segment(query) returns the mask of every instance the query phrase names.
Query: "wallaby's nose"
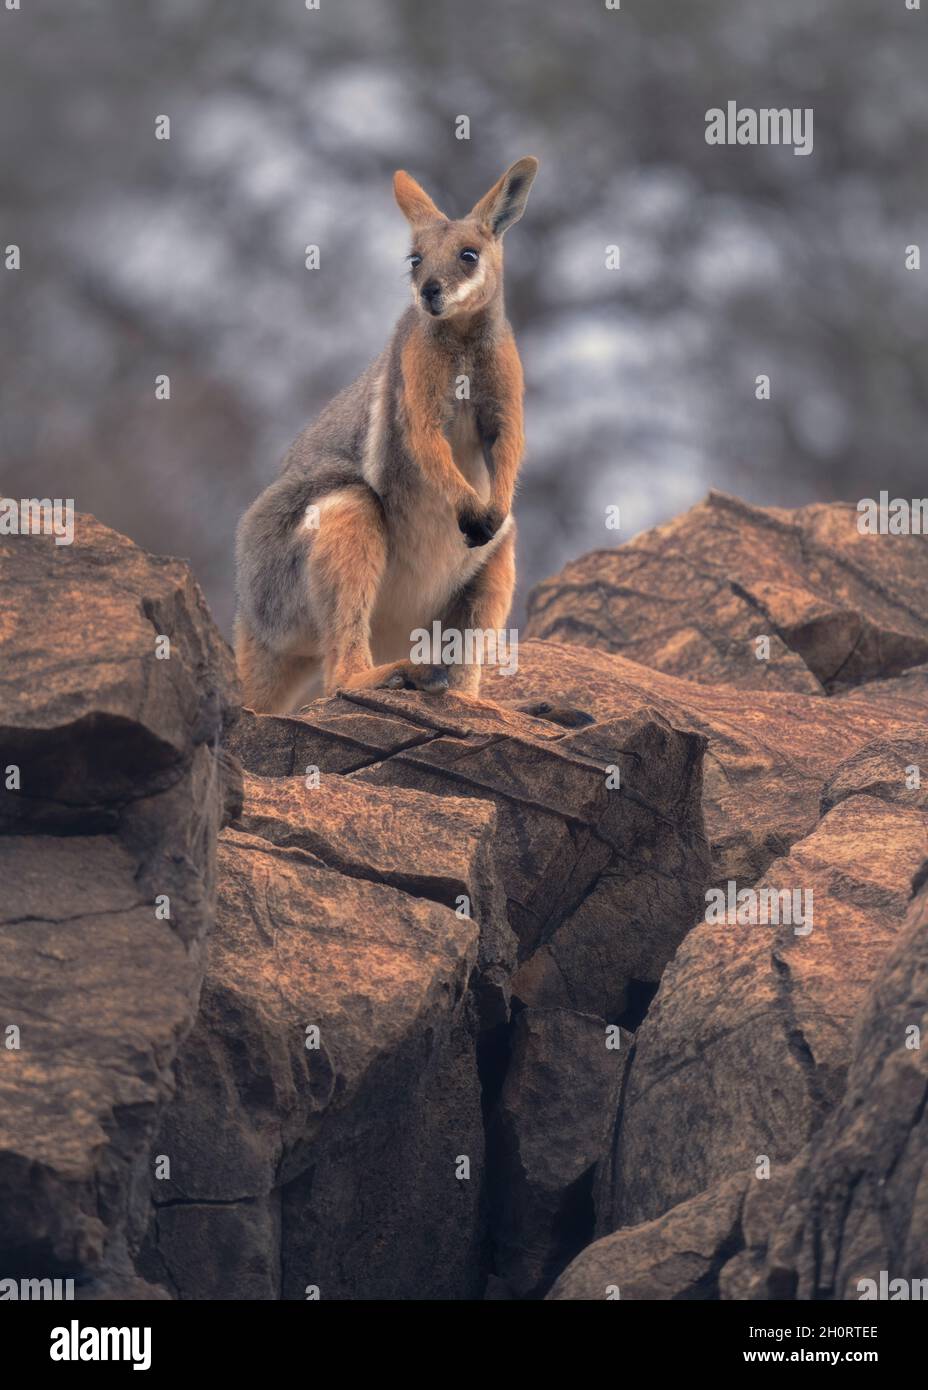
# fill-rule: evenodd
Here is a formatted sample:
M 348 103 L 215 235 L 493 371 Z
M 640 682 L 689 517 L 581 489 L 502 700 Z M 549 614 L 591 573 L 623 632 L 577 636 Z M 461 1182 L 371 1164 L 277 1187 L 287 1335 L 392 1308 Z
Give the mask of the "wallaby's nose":
M 427 303 L 431 304 L 433 300 L 440 296 L 441 292 L 441 286 L 439 282 L 433 279 L 427 282 L 422 288 L 421 294 Z

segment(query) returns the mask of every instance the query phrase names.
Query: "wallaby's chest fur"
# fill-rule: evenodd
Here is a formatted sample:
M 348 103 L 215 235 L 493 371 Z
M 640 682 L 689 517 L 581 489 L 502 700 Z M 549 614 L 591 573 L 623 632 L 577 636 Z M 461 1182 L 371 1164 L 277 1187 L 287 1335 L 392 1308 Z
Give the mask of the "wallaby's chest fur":
M 389 542 L 389 558 L 370 625 L 374 661 L 397 659 L 409 646 L 409 632 L 428 627 L 480 569 L 502 537 L 499 533 L 485 548 L 469 549 L 459 528 L 456 510 L 445 489 L 431 483 L 395 453 L 384 456 L 380 473 L 402 482 L 397 487 L 383 486 L 381 494 Z M 457 468 L 484 502 L 490 498 L 491 482 L 478 425 L 477 409 L 470 399 L 453 400 L 442 428 Z
M 491 481 L 485 458 L 483 444 L 479 435 L 476 410 L 469 400 L 463 400 L 456 403 L 452 417 L 443 431 L 450 445 L 455 465 L 484 501 L 490 500 Z

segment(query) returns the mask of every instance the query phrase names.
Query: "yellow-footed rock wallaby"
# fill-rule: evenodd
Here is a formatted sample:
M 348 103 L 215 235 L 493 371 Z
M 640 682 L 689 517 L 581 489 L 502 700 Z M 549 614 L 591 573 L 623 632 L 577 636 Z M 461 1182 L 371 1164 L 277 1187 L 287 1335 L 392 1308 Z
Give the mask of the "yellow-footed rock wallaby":
M 448 219 L 413 178 L 401 170 L 394 178 L 395 199 L 411 226 L 412 304 L 402 316 L 386 348 L 355 382 L 336 396 L 291 447 L 279 476 L 245 513 L 238 530 L 236 650 L 246 703 L 257 711 L 287 713 L 320 693 L 377 687 L 478 692 L 481 662 L 424 665 L 410 660 L 412 632 L 439 622 L 444 630 L 500 630 L 507 620 L 515 581 L 515 527 L 510 508 L 523 449 L 523 372 L 503 303 L 503 235 L 522 215 L 539 162 L 528 156 L 514 163 L 463 219 Z

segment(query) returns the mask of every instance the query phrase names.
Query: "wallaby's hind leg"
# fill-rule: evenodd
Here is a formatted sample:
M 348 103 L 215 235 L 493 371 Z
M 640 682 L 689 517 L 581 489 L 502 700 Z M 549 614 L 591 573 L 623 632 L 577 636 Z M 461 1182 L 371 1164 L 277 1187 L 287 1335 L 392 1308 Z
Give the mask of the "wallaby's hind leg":
M 326 497 L 321 505 L 318 532 L 313 536 L 308 561 L 309 600 L 325 651 L 324 691 L 328 696 L 338 689 L 416 688 L 432 692 L 448 689 L 447 674 L 442 667 L 418 666 L 406 660 L 373 667 L 370 640 L 370 623 L 387 562 L 387 535 L 380 504 L 370 489 L 360 486 L 345 488 Z
M 468 630 L 492 630 L 497 632 L 505 627 L 510 611 L 515 583 L 515 527 L 513 523 L 486 563 L 448 607 L 441 620 L 443 630 L 457 630 L 463 634 Z M 461 693 L 476 695 L 480 691 L 481 663 L 462 664 L 448 666 L 449 687 Z
M 282 656 L 271 651 L 263 644 L 240 621 L 236 624 L 235 647 L 237 664 L 243 688 L 243 703 L 259 713 L 287 714 L 296 709 L 310 696 L 313 677 L 320 674 L 321 663 L 318 658 L 288 655 Z

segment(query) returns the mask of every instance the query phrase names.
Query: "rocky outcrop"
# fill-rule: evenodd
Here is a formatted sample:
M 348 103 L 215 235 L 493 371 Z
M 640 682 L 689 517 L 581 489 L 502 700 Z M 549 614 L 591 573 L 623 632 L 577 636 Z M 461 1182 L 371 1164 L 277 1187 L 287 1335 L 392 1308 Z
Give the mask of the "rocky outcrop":
M 183 564 L 151 558 L 85 517 L 70 548 L 39 537 L 0 541 L 9 605 L 1 624 L 0 720 L 5 1062 L 0 1075 L 0 1245 L 5 1273 L 76 1275 L 84 1297 L 212 1299 L 850 1298 L 863 1277 L 925 1277 L 924 1075 L 925 973 L 928 544 L 923 537 L 861 537 L 847 506 L 769 513 L 716 495 L 667 527 L 580 561 L 536 592 L 516 674 L 487 670 L 481 699 L 402 692 L 340 693 L 288 718 L 237 711 L 232 662 Z M 35 608 L 55 613 L 54 634 L 37 642 L 28 621 Z
M 535 588 L 529 598 L 526 636 L 619 652 L 643 666 L 711 685 L 819 694 L 889 676 L 928 661 L 928 613 L 922 600 L 927 577 L 924 536 L 862 534 L 853 506 L 816 504 L 793 511 L 756 507 L 714 491 L 702 504 L 614 549 L 591 552 Z M 758 643 L 766 639 L 765 655 L 758 660 Z
M 78 516 L 73 546 L 56 546 L 51 536 L 0 537 L 0 579 L 5 597 L 0 640 L 0 823 L 6 833 L 0 844 L 3 1064 L 0 1073 L 0 1243 L 4 1275 L 58 1273 L 76 1278 L 85 1294 L 137 1289 L 128 1253 L 145 1227 L 157 1112 L 173 1089 L 172 1063 L 195 1018 L 205 942 L 214 915 L 216 832 L 238 799 L 236 772 L 217 749 L 224 725 L 235 716 L 236 685 L 231 654 L 213 627 L 198 588 L 183 563 L 152 558 L 87 516 Z
M 926 1276 L 923 1155 L 924 1070 L 912 1038 L 924 1014 L 920 944 L 924 931 L 924 899 L 910 909 L 911 884 L 922 880 L 928 852 L 924 718 L 928 705 L 923 616 L 928 609 L 928 545 L 923 537 L 859 537 L 850 509 L 834 507 L 770 516 L 714 496 L 683 518 L 612 554 L 587 557 L 535 593 L 531 631 L 571 639 L 610 652 L 525 643 L 518 675 L 505 685 L 512 698 L 539 698 L 557 665 L 559 696 L 599 716 L 645 694 L 652 707 L 707 737 L 704 803 L 716 884 L 732 895 L 734 914 L 697 925 L 679 947 L 633 1044 L 608 1153 L 599 1162 L 594 1188 L 598 1239 L 572 1263 L 549 1296 L 559 1298 L 616 1297 L 603 1288 L 621 1284 L 623 1298 L 859 1298 L 859 1280 L 888 1269 L 904 1281 Z M 780 904 L 809 893 L 810 922 L 767 924 L 774 889 Z M 745 662 L 758 637 L 776 634 L 763 679 Z M 711 529 L 728 538 L 728 579 L 706 554 Z M 646 676 L 627 656 L 659 668 Z
M 484 681 L 483 694 L 507 703 L 519 703 L 555 690 L 568 703 L 603 721 L 648 705 L 676 728 L 697 731 L 706 741 L 703 776 L 703 813 L 712 855 L 712 881 L 753 882 L 797 840 L 810 833 L 818 823 L 824 787 L 841 762 L 879 737 L 911 734 L 921 686 L 908 681 L 906 701 L 897 712 L 891 698 L 867 700 L 865 686 L 846 699 L 710 687 L 642 667 L 617 654 L 536 640 L 520 643 L 518 672 L 509 676 L 489 669 Z
M 412 1036 L 425 1030 L 436 1039 L 432 1079 L 411 1068 L 398 1039 L 375 1057 L 400 1071 L 391 1089 L 394 1144 L 389 1193 L 380 1184 L 377 1155 L 387 1136 L 372 1127 L 368 1061 L 334 1085 L 341 1104 L 310 1133 L 301 1114 L 289 1140 L 275 1132 L 243 1188 L 244 1157 L 231 1159 L 238 1191 L 219 1192 L 210 1160 L 218 1114 L 234 1116 L 222 1149 L 232 1151 L 253 1107 L 238 1069 L 240 1018 L 256 986 L 242 984 L 243 1000 L 230 1005 L 223 958 L 213 946 L 199 1025 L 179 1063 L 178 1099 L 167 1117 L 164 1145 L 184 1166 L 183 1198 L 162 1186 L 145 1270 L 180 1290 L 206 1287 L 214 1297 L 246 1296 L 227 1264 L 213 1265 L 217 1240 L 193 1235 L 199 1221 L 229 1225 L 260 1269 L 250 1297 L 300 1296 L 299 1285 L 273 1284 L 273 1270 L 312 1267 L 326 1277 L 323 1296 L 410 1297 L 425 1284 L 448 1297 L 473 1296 L 473 1281 L 487 1279 L 486 1253 L 494 1242 L 500 1287 L 517 1296 L 537 1296 L 592 1233 L 592 1181 L 627 1049 L 606 1048 L 607 1028 L 649 993 L 701 902 L 709 866 L 700 810 L 702 741 L 648 710 L 577 732 L 480 701 L 381 692 L 318 702 L 297 719 L 245 715 L 231 742 L 247 771 L 245 808 L 222 844 L 234 839 L 244 862 L 266 841 L 300 859 L 302 882 L 289 898 L 288 921 L 302 903 L 305 928 L 314 933 L 320 913 L 310 871 L 344 877 L 338 931 L 355 969 L 374 952 L 371 937 L 358 938 L 358 884 L 384 884 L 411 901 L 428 898 L 451 924 L 476 922 L 473 960 L 464 975 L 469 991 L 456 1011 L 420 1004 L 407 1025 Z M 471 1158 L 470 1201 L 449 1198 L 446 1173 L 403 1167 L 396 1131 L 407 1137 L 410 1153 L 435 1157 L 437 1126 L 452 1127 L 445 1107 L 458 1087 L 457 1154 Z M 308 937 L 315 972 L 303 956 L 292 986 L 305 1017 L 332 944 Z M 463 1117 L 481 1090 L 492 1162 L 488 1179 L 481 1144 Z M 255 904 L 227 903 L 223 883 L 214 944 L 226 925 L 255 917 Z M 406 975 L 410 1003 L 431 990 L 431 967 Z M 248 981 L 270 977 L 279 991 L 287 972 L 273 962 L 248 971 Z M 381 1010 L 396 1011 L 388 995 L 367 1000 L 363 1012 L 376 1026 Z M 250 1236 L 241 1232 L 243 1208 L 253 1223 L 256 1203 L 265 1214 Z M 511 990 L 519 1011 L 510 1044 L 505 1037 Z M 336 979 L 326 1009 L 335 1011 L 348 979 Z M 326 1029 L 335 1049 L 344 1021 L 337 1017 Z M 212 1052 L 223 1084 L 200 1068 Z M 360 1214 L 376 1208 L 382 1215 L 369 1233 Z M 249 953 L 237 926 L 233 962 Z M 340 1185 L 337 1205 L 324 1184 L 327 1171 Z M 276 1242 L 265 1268 L 259 1261 L 273 1228 Z M 595 1018 L 574 1008 L 578 999 L 601 1010 Z M 272 1114 L 286 1107 L 275 1083 Z M 283 1055 L 303 1044 L 292 1030 Z M 214 987 L 225 1003 L 210 1010 Z M 217 1216 L 219 1202 L 236 1209 Z

